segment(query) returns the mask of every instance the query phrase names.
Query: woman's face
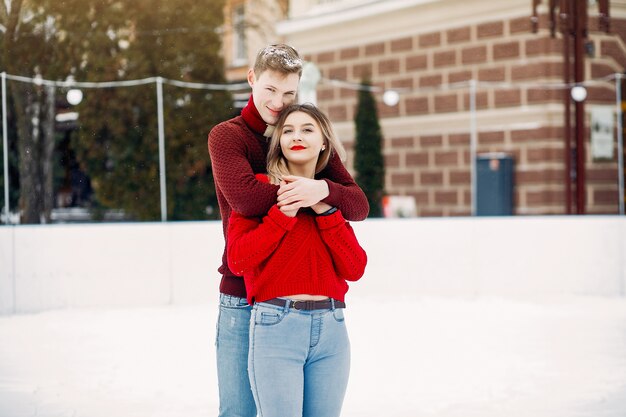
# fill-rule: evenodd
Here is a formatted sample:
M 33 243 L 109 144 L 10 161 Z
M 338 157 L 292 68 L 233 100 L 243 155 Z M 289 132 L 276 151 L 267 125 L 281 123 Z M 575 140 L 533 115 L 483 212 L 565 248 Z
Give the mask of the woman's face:
M 311 116 L 303 112 L 297 111 L 288 115 L 283 126 L 281 131 L 280 142 L 282 153 L 289 163 L 289 165 L 305 165 L 312 164 L 314 169 L 321 151 L 325 148 L 324 140 L 321 129 L 316 121 Z

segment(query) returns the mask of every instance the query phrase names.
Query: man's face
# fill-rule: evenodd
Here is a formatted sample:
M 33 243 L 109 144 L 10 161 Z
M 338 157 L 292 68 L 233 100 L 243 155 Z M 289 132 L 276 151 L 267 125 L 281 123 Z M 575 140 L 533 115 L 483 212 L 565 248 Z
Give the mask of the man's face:
M 296 73 L 291 73 L 286 75 L 272 70 L 266 70 L 257 77 L 252 69 L 248 73 L 248 81 L 252 89 L 253 101 L 263 120 L 270 125 L 275 125 L 280 114 L 283 109 L 294 102 L 296 95 L 299 82 L 299 75 Z

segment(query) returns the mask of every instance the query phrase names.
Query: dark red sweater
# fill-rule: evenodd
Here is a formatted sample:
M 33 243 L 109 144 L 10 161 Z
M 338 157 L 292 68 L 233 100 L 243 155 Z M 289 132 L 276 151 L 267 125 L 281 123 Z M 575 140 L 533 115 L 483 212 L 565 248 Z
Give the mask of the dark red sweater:
M 358 243 L 352 228 L 339 211 L 327 216 L 316 216 L 311 209 L 300 209 L 296 217 L 285 216 L 275 204 L 264 217 L 245 217 L 235 212 L 231 214 L 228 230 L 228 265 L 235 274 L 244 276 L 248 302 L 258 302 L 277 297 L 298 294 L 324 295 L 342 301 L 348 289 L 347 281 L 356 281 L 363 275 L 367 260 L 366 253 Z
M 231 213 L 233 210 L 247 217 L 260 217 L 266 214 L 276 202 L 278 186 L 260 182 L 255 177 L 255 173 L 266 173 L 266 160 L 268 141 L 263 135 L 267 126 L 260 116 L 251 98 L 241 115 L 216 125 L 208 135 L 208 144 L 216 190 L 223 226 L 225 245 L 221 266 L 217 269 L 222 275 L 220 292 L 240 297 L 247 297 L 243 280 L 232 273 L 228 268 L 227 259 L 228 238 L 226 234 Z M 331 158 L 327 167 L 315 177 L 325 179 L 329 187 L 329 196 L 323 201 L 340 209 L 347 220 L 354 221 L 366 219 L 369 209 L 366 197 L 336 155 Z

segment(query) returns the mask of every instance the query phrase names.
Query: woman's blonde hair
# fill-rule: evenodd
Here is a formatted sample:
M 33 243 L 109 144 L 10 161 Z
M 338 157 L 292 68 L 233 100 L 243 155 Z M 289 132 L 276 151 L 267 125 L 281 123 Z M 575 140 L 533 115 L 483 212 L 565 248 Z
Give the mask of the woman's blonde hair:
M 295 112 L 302 112 L 313 118 L 320 128 L 322 135 L 325 148 L 319 155 L 315 171 L 316 175 L 325 168 L 333 154 L 336 153 L 343 162 L 346 158 L 346 153 L 343 146 L 336 136 L 331 123 L 327 116 L 314 105 L 309 103 L 303 104 L 293 104 L 284 109 L 278 119 L 272 136 L 270 140 L 269 148 L 267 158 L 267 173 L 272 184 L 278 184 L 284 175 L 290 175 L 288 168 L 286 159 L 283 154 L 280 145 L 280 139 L 284 125 L 288 116 Z

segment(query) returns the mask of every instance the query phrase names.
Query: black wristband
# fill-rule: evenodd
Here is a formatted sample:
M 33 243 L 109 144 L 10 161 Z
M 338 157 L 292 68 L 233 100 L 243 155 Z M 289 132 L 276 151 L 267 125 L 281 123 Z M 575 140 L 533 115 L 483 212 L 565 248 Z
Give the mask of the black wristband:
M 324 212 L 318 214 L 318 216 L 327 216 L 332 214 L 339 210 L 338 209 L 337 207 L 331 207 L 331 208 Z

